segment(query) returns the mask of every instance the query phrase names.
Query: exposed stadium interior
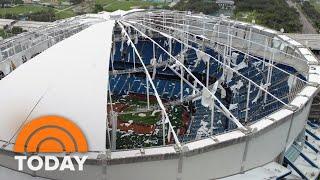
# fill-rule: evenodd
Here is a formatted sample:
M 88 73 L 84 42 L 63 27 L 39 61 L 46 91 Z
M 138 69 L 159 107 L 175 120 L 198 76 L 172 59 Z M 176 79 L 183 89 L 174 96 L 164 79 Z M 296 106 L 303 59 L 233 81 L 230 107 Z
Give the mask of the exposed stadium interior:
M 309 131 L 309 140 L 319 141 L 316 130 L 306 130 L 306 126 L 316 128 L 318 123 L 307 121 L 313 98 L 319 91 L 320 75 L 320 67 L 317 60 L 308 49 L 280 32 L 256 25 L 235 21 L 222 17 L 215 17 L 187 12 L 131 10 L 111 13 L 89 14 L 58 21 L 34 31 L 24 33 L 1 42 L 0 71 L 0 94 L 9 93 L 0 106 L 0 114 L 4 112 L 0 122 L 9 125 L 13 114 L 4 103 L 11 101 L 21 103 L 22 100 L 12 100 L 17 85 L 11 82 L 20 78 L 20 82 L 25 82 L 24 74 L 31 71 L 33 67 L 47 67 L 42 73 L 53 72 L 49 77 L 60 80 L 72 74 L 72 78 L 83 78 L 80 86 L 74 86 L 66 81 L 65 88 L 72 90 L 83 87 L 84 93 L 78 93 L 74 105 L 84 103 L 86 107 L 82 114 L 86 114 L 86 120 L 75 119 L 71 112 L 79 110 L 64 103 L 56 104 L 50 102 L 52 106 L 61 106 L 61 111 L 49 112 L 44 108 L 36 108 L 43 98 L 29 103 L 36 104 L 31 112 L 24 110 L 21 116 L 27 120 L 35 108 L 34 116 L 49 113 L 61 113 L 65 116 L 75 120 L 87 135 L 90 152 L 90 159 L 81 173 L 69 172 L 23 172 L 28 175 L 52 179 L 207 179 L 227 178 L 258 168 L 267 166 L 286 169 L 276 172 L 283 178 L 288 175 L 288 168 L 296 172 L 297 176 L 310 179 L 317 176 L 318 171 L 303 173 L 294 164 L 305 145 L 305 132 Z M 0 133 L 0 166 L 16 171 L 12 149 L 15 132 Z M 17 91 L 19 97 L 30 94 L 39 86 L 37 78 L 43 75 L 35 73 L 26 92 Z M 55 91 L 56 84 L 48 80 L 47 88 L 43 88 L 43 92 L 53 92 L 55 97 L 60 96 L 59 91 Z M 92 83 L 97 75 L 106 81 L 98 85 Z M 34 64 L 45 59 L 54 61 L 49 66 L 44 63 Z M 103 62 L 101 69 L 87 69 L 86 65 L 94 67 L 100 65 L 98 61 Z M 86 44 L 80 41 L 85 36 L 93 42 Z M 73 53 L 79 53 L 73 61 L 68 65 L 68 59 L 73 58 Z M 66 71 L 79 66 L 79 72 Z M 62 76 L 54 73 L 54 68 L 59 72 L 66 73 Z M 105 46 L 97 48 L 98 55 L 93 55 L 97 45 Z M 101 99 L 99 105 L 93 101 L 96 97 Z M 22 121 L 16 124 L 16 129 L 27 121 Z M 64 56 L 68 57 L 55 63 L 56 59 Z M 93 56 L 93 60 L 85 58 Z M 78 44 L 73 47 L 68 44 Z M 59 57 L 54 56 L 60 52 Z

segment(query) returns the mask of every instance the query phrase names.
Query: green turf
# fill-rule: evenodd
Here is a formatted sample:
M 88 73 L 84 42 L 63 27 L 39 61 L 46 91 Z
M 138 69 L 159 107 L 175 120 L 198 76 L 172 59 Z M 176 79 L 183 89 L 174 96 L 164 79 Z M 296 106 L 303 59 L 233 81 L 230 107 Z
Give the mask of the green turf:
M 141 106 L 145 106 L 146 108 L 147 104 L 147 100 L 142 100 L 132 97 L 130 99 L 130 104 L 137 105 L 141 107 Z M 158 101 L 154 99 L 150 99 L 150 105 L 154 105 L 159 103 L 156 102 Z
M 172 124 L 172 125 L 175 129 L 179 128 L 183 125 L 182 118 L 183 110 L 182 106 L 172 106 L 168 109 L 170 109 L 169 118 Z
M 160 112 L 155 113 L 154 117 L 153 115 L 152 117 L 152 112 L 145 112 L 146 116 L 144 117 L 139 116 L 140 113 L 130 114 L 123 114 L 119 115 L 119 119 L 127 122 L 131 120 L 135 123 L 143 124 L 148 125 L 153 125 L 160 120 Z

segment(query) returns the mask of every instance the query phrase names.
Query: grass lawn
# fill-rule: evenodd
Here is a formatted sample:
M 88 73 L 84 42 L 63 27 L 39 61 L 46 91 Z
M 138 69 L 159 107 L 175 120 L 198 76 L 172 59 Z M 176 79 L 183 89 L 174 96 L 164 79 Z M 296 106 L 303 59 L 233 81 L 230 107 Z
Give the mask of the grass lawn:
M 10 8 L 0 8 L 0 16 L 4 16 L 6 14 L 20 15 L 33 13 L 42 11 L 46 11 L 53 8 L 37 5 L 20 5 Z M 60 11 L 57 9 L 55 9 L 55 14 L 57 19 L 62 19 L 71 17 L 75 16 L 75 14 L 72 9 L 68 9 Z
M 17 6 L 9 8 L 0 8 L 0 14 L 1 16 L 7 14 L 16 14 L 14 15 L 26 14 L 30 13 L 39 12 L 43 10 L 48 10 L 51 8 L 47 7 L 46 7 L 38 5 L 21 5 Z
M 97 5 L 98 4 L 100 4 L 103 6 L 105 11 L 113 12 L 119 9 L 124 10 L 129 10 L 136 7 L 137 8 L 147 8 L 150 6 L 158 6 L 167 5 L 164 3 L 150 2 L 139 0 L 96 0 Z
M 58 12 L 59 11 L 55 11 L 56 18 L 59 19 L 63 19 L 75 16 L 75 14 L 73 10 L 71 9 L 67 9 L 69 10 L 65 10 Z

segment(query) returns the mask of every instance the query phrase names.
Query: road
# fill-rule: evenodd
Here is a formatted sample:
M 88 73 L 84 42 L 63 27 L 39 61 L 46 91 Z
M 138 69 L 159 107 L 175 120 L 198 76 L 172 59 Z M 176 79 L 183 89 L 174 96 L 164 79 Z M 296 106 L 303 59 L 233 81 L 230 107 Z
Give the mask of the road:
M 303 26 L 302 31 L 303 34 L 314 34 L 318 33 L 316 29 L 314 28 L 312 24 L 301 10 L 301 9 L 297 7 L 295 3 L 294 4 L 291 0 L 287 0 L 287 2 L 290 7 L 295 7 L 298 12 L 300 16 L 300 20 Z

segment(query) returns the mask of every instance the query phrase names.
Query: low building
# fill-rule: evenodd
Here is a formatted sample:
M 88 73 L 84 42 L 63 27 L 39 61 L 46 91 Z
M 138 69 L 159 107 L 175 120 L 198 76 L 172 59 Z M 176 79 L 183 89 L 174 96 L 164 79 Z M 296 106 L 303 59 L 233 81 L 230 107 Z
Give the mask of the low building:
M 221 8 L 224 9 L 229 9 L 233 8 L 235 3 L 234 4 L 234 0 L 216 0 L 216 4 Z

